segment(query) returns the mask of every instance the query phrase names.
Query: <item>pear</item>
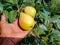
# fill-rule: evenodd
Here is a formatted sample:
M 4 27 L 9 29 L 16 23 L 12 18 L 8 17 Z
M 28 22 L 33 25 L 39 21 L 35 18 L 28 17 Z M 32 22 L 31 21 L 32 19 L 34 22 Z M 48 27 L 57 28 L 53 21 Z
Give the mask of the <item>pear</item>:
M 30 16 L 24 13 L 20 13 L 19 22 L 20 27 L 25 30 L 28 30 L 34 27 L 34 18 L 33 18 Z
M 36 11 L 37 10 L 33 7 L 31 6 L 27 6 L 24 8 L 24 12 L 29 15 L 33 17 L 35 17 Z

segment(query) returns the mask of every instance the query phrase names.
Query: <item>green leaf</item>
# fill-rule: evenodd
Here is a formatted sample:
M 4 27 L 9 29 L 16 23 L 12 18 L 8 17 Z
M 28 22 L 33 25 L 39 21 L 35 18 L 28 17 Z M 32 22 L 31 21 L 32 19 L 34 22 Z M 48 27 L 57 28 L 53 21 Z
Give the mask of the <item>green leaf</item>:
M 40 26 L 39 24 L 40 29 L 44 31 L 47 31 L 47 27 L 46 29 L 45 25 L 41 24 Z M 43 27 L 43 28 L 42 29 L 42 27 Z
M 48 15 L 51 14 L 51 13 L 48 7 L 44 7 L 43 9 L 44 13 Z
M 55 41 L 60 41 L 60 31 L 56 30 L 52 30 L 52 35 L 54 39 L 54 41 L 57 40 Z
M 42 30 L 39 29 L 41 28 L 37 27 L 33 29 L 33 34 L 38 37 L 39 37 L 40 33 L 41 35 Z M 43 33 L 44 33 L 44 32 L 43 31 Z
M 41 12 L 40 16 L 46 21 L 44 23 L 46 26 L 49 22 L 50 21 L 50 17 L 46 14 Z
M 9 12 L 5 10 L 4 13 L 6 17 L 6 20 L 10 23 L 14 22 L 15 18 L 16 20 L 17 12 L 15 11 L 11 11 Z
M 5 1 L 9 2 L 13 4 L 17 4 L 18 2 L 18 0 L 7 0 Z
M 0 4 L 0 13 L 4 12 L 3 11 L 3 7 L 1 3 Z
M 9 15 L 9 20 L 11 23 L 16 19 L 17 13 L 16 11 L 10 11 L 8 17 Z
M 60 30 L 60 19 L 55 20 L 56 24 L 57 22 L 57 26 Z
M 54 37 L 52 36 L 50 36 L 50 42 L 54 42 Z
M 41 4 L 42 0 L 38 0 L 35 2 Z
M 34 1 L 36 0 L 23 0 L 23 4 L 22 5 L 24 4 L 26 6 L 35 6 L 35 5 Z
M 3 7 L 0 7 L 0 13 L 4 12 L 3 11 Z
M 60 0 L 56 1 L 58 0 L 53 0 L 51 1 L 53 5 L 54 3 L 56 6 L 60 5 Z
M 56 1 L 58 0 L 52 0 L 51 2 L 52 6 L 51 4 L 52 9 L 51 10 L 56 13 L 58 13 L 59 10 L 60 12 L 60 0 Z
M 45 31 L 47 31 L 47 28 L 42 24 L 43 25 L 39 24 L 39 26 L 38 26 L 33 29 L 33 33 L 37 36 L 39 37 L 39 35 L 44 34 L 45 34 Z M 43 27 L 43 28 L 42 29 L 42 27 Z
M 36 0 L 23 0 L 23 2 L 34 2 Z
M 6 21 L 8 22 L 8 20 L 9 16 L 8 18 L 9 12 L 6 10 L 4 10 L 4 13 L 6 17 Z
M 53 15 L 55 16 L 51 18 L 53 21 L 59 19 L 60 17 L 59 15 Z

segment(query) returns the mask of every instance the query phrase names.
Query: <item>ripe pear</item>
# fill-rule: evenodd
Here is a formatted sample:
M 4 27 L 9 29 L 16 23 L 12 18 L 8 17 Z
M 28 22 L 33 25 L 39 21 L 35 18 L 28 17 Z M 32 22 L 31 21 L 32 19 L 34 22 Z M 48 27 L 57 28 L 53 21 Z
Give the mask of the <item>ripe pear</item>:
M 34 18 L 33 18 L 30 16 L 24 13 L 20 13 L 19 22 L 19 24 L 22 29 L 27 30 L 31 29 L 34 25 Z
M 36 11 L 36 9 L 34 7 L 28 6 L 24 8 L 24 12 L 29 15 L 33 17 L 35 17 Z

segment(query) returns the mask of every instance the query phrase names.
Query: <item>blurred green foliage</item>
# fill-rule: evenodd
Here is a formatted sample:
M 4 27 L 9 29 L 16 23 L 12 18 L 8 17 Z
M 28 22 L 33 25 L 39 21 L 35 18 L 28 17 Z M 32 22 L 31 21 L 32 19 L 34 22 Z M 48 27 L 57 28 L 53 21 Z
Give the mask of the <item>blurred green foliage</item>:
M 20 12 L 23 8 L 27 6 L 31 6 L 34 7 L 36 10 L 38 12 L 36 14 L 35 20 L 37 23 L 30 34 L 27 35 L 26 37 L 20 42 L 17 45 L 60 45 L 60 0 L 0 0 L 0 14 L 3 13 L 6 15 L 6 20 L 7 20 L 7 22 L 12 23 L 19 15 L 17 11 L 18 9 L 20 9 Z M 1 16 L 1 15 L 0 16 Z

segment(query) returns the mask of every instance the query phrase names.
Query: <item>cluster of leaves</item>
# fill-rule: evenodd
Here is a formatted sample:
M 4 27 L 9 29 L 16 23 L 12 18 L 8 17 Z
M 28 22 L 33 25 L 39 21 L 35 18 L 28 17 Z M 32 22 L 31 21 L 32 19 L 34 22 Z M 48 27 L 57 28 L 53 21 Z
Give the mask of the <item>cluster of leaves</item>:
M 18 0 L 0 0 L 0 14 L 4 13 L 6 16 L 6 20 L 10 23 L 12 23 L 16 18 L 18 14 L 17 13 L 17 8 L 18 10 L 17 3 L 18 5 Z
M 40 4 L 40 1 L 38 6 L 36 6 L 38 9 L 38 12 L 37 12 L 35 20 L 37 21 L 37 23 L 33 30 L 33 34 L 34 34 L 36 38 L 37 36 L 40 40 L 40 42 L 42 42 L 46 45 L 60 45 L 60 38 L 59 40 L 60 36 L 60 11 L 59 13 L 60 9 L 59 11 L 60 7 L 58 5 L 60 4 L 59 1 L 60 0 L 53 0 L 46 2 L 46 0 L 43 0 L 43 4 L 42 1 Z M 39 5 L 43 5 L 39 7 L 38 7 Z M 38 1 L 39 1 L 40 0 L 38 0 Z M 53 5 L 54 5 L 54 6 L 53 7 Z M 56 7 L 55 8 L 55 6 L 56 6 Z
M 18 13 L 18 9 L 20 11 L 26 6 L 33 6 L 36 10 L 37 11 L 36 15 L 35 20 L 37 23 L 33 29 L 33 30 L 29 35 L 28 33 L 27 37 L 22 40 L 22 42 L 18 42 L 20 43 L 17 45 L 21 44 L 19 45 L 25 45 L 23 44 L 30 45 L 60 45 L 60 5 L 59 7 L 60 3 L 60 0 L 7 0 L 3 1 L 5 0 L 0 0 L 0 14 L 3 13 L 7 16 L 6 17 L 7 21 L 12 23 L 19 15 Z

